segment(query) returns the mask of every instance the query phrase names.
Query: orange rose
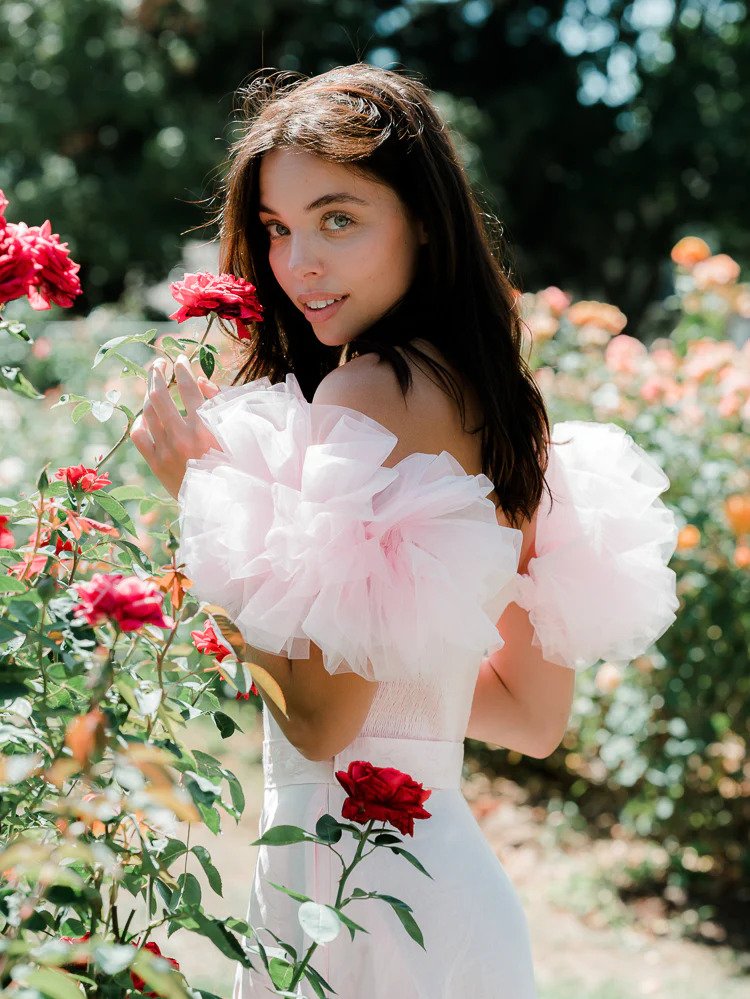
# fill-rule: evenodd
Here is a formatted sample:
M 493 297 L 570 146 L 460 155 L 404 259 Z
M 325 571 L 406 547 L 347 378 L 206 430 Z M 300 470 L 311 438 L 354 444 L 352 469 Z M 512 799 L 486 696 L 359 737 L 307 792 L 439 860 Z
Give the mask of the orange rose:
M 680 529 L 677 542 L 677 550 L 689 550 L 697 546 L 700 542 L 701 537 L 699 529 L 695 525 L 689 524 Z
M 699 262 L 711 256 L 711 251 L 707 243 L 703 240 L 694 236 L 687 236 L 678 241 L 672 249 L 671 253 L 671 257 L 674 262 L 680 266 L 690 269 Z
M 725 501 L 724 506 L 725 514 L 732 530 L 737 535 L 750 534 L 750 494 L 737 494 L 729 496 Z

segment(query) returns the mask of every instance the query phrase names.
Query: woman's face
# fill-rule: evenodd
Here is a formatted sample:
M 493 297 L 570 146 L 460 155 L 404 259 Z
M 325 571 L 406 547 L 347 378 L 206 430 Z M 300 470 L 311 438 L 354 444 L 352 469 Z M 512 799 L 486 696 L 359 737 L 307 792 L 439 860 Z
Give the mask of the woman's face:
M 282 148 L 264 154 L 260 167 L 260 220 L 269 234 L 269 263 L 279 286 L 309 321 L 318 340 L 330 346 L 347 344 L 379 319 L 410 287 L 416 270 L 419 246 L 428 240 L 422 224 L 413 218 L 393 188 L 359 174 L 347 165 L 330 162 L 300 149 Z M 316 310 L 307 303 L 319 304 L 344 295 L 342 302 Z

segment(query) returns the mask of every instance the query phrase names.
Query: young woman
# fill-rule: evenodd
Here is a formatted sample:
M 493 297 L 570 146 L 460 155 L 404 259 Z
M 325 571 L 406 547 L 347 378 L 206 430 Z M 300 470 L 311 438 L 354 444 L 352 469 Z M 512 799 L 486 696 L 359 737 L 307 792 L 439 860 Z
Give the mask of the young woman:
M 181 556 L 199 598 L 225 607 L 247 642 L 246 657 L 268 669 L 284 692 L 286 715 L 263 694 L 265 796 L 259 831 L 283 822 L 311 829 L 325 812 L 339 817 L 346 793 L 334 776 L 355 760 L 396 767 L 431 789 L 428 821 L 417 822 L 409 848 L 429 871 L 430 880 L 388 850 L 376 850 L 347 884 L 403 898 L 424 935 L 424 950 L 411 940 L 388 905 L 367 901 L 351 916 L 368 928 L 351 940 L 347 931 L 316 951 L 312 964 L 344 999 L 531 999 L 536 995 L 527 923 L 516 892 L 459 790 L 466 735 L 542 759 L 560 743 L 567 723 L 576 671 L 605 658 L 626 661 L 648 647 L 675 619 L 674 573 L 666 567 L 677 540 L 674 519 L 658 497 L 669 483 L 661 469 L 618 427 L 575 421 L 550 428 L 542 398 L 521 355 L 521 324 L 514 290 L 492 248 L 491 231 L 426 87 L 407 76 L 358 63 L 311 78 L 281 73 L 259 74 L 245 91 L 245 125 L 232 150 L 221 209 L 221 270 L 253 281 L 264 308 L 263 323 L 252 324 L 246 359 L 230 389 L 195 382 L 187 364 L 176 364 L 186 415 L 178 416 L 158 362 L 133 441 L 180 504 Z M 269 884 L 281 884 L 332 904 L 339 873 L 328 848 L 304 843 L 259 849 L 247 915 L 265 945 L 274 945 L 269 930 L 304 954 L 310 942 L 297 921 L 298 903 Z M 233 999 L 274 994 L 258 958 L 254 970 L 238 967 Z

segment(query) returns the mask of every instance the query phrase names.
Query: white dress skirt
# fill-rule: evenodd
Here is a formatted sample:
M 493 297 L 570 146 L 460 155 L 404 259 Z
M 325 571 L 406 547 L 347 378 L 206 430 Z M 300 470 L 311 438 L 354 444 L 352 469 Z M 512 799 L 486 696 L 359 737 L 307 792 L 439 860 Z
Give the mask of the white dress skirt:
M 359 864 L 346 881 L 346 895 L 355 887 L 391 895 L 407 903 L 424 938 L 424 949 L 409 936 L 389 904 L 379 899 L 356 899 L 343 911 L 369 932 L 357 932 L 353 940 L 345 928 L 332 943 L 317 946 L 310 962 L 342 999 L 536 999 L 528 925 L 519 897 L 499 859 L 492 851 L 460 789 L 463 742 L 372 737 L 360 737 L 330 761 L 307 761 L 288 743 L 264 705 L 264 799 L 258 835 L 273 825 L 292 824 L 314 833 L 317 820 L 326 812 L 339 820 L 346 793 L 333 774 L 359 759 L 402 770 L 433 790 L 423 806 L 432 817 L 414 821 L 414 836 L 403 835 L 405 848 L 417 857 L 432 877 L 428 878 L 402 857 L 380 846 Z M 259 846 L 246 920 L 251 926 L 271 928 L 303 956 L 314 941 L 304 933 L 296 916 L 301 903 L 272 887 L 271 882 L 295 889 L 326 905 L 335 903 L 342 864 L 330 848 L 314 843 L 298 843 L 284 846 Z M 275 992 L 259 956 L 249 955 L 257 971 L 237 966 L 232 999 L 267 999 Z M 349 864 L 357 847 L 353 836 L 346 832 L 335 848 Z M 277 954 L 275 938 L 260 930 L 260 942 Z M 315 996 L 304 978 L 295 991 L 298 996 Z
M 670 482 L 660 466 L 617 424 L 570 421 L 553 425 L 546 491 L 536 515 L 535 552 L 524 575 L 518 572 L 522 533 L 498 522 L 487 475 L 469 475 L 451 454 L 414 453 L 389 466 L 387 460 L 398 440 L 386 427 L 355 409 L 306 401 L 293 373 L 281 384 L 264 378 L 222 391 L 196 411 L 221 446 L 189 462 L 180 492 L 180 553 L 197 599 L 223 607 L 250 646 L 297 660 L 309 659 L 314 642 L 329 674 L 352 671 L 378 685 L 360 735 L 338 757 L 313 763 L 296 752 L 264 705 L 264 763 L 266 787 L 259 833 L 277 824 L 300 825 L 312 833 L 322 814 L 339 818 L 346 794 L 333 774 L 355 760 L 399 768 L 432 792 L 405 846 L 426 867 L 431 880 L 393 852 L 379 847 L 355 869 L 350 885 L 395 896 L 410 906 L 424 939 L 424 950 L 410 937 L 390 906 L 381 900 L 356 900 L 346 909 L 369 933 L 342 931 L 331 943 L 317 947 L 312 963 L 341 999 L 531 999 L 535 994 L 527 926 L 518 896 L 460 793 L 463 745 L 482 659 L 505 645 L 497 623 L 511 600 L 526 610 L 545 660 L 579 671 L 604 660 L 623 664 L 646 651 L 676 620 L 676 574 L 668 566 L 678 538 L 674 515 L 659 498 Z M 298 919 L 299 903 L 270 885 L 274 881 L 325 904 L 335 902 L 338 860 L 328 847 L 306 843 L 259 847 L 247 920 L 272 947 L 271 930 L 301 952 L 307 943 Z M 254 971 L 238 968 L 233 999 L 269 995 L 260 959 Z M 346 832 L 337 846 L 351 860 L 355 843 Z M 297 995 L 315 994 L 304 981 Z

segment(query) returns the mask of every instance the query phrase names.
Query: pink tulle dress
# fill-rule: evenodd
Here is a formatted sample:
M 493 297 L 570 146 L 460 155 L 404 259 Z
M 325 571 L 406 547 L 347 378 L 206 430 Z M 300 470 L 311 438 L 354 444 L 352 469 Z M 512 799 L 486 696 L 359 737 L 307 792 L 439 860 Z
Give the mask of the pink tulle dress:
M 425 805 L 432 817 L 416 821 L 406 845 L 433 877 L 428 878 L 399 856 L 379 848 L 356 868 L 346 887 L 386 893 L 407 902 L 424 937 L 424 949 L 412 940 L 387 902 L 373 900 L 353 902 L 346 913 L 368 930 L 352 938 L 347 930 L 316 950 L 311 963 L 342 999 L 534 999 L 536 994 L 528 927 L 519 896 L 461 794 L 463 745 L 481 660 L 504 644 L 496 623 L 510 600 L 527 609 L 545 659 L 579 671 L 603 659 L 624 663 L 646 650 L 673 623 L 678 605 L 674 572 L 667 566 L 676 546 L 676 520 L 658 496 L 670 485 L 660 466 L 615 424 L 572 421 L 555 424 L 547 480 L 556 503 L 544 494 L 537 522 L 536 553 L 523 577 L 517 573 L 522 532 L 497 524 L 490 478 L 468 474 L 451 454 L 413 453 L 391 468 L 382 466 L 397 440 L 385 427 L 354 409 L 306 401 L 293 373 L 281 384 L 265 378 L 224 390 L 197 410 L 222 447 L 190 461 L 179 495 L 181 538 L 179 556 L 200 600 L 224 606 L 252 647 L 305 659 L 315 642 L 330 674 L 351 670 L 379 684 L 359 737 L 331 760 L 309 761 L 290 744 L 264 704 L 264 799 L 258 834 L 277 824 L 296 824 L 311 831 L 325 812 L 339 818 L 346 794 L 333 775 L 356 759 L 398 768 L 433 790 Z M 300 903 L 270 885 L 280 883 L 326 905 L 334 903 L 341 864 L 327 846 L 299 844 L 259 847 L 246 915 L 270 956 L 285 956 L 269 930 L 304 954 L 312 942 L 297 919 Z M 260 958 L 249 955 L 257 970 L 237 968 L 233 999 L 274 995 Z M 348 863 L 353 857 L 354 841 L 347 835 L 336 845 Z M 293 995 L 316 995 L 304 978 Z

